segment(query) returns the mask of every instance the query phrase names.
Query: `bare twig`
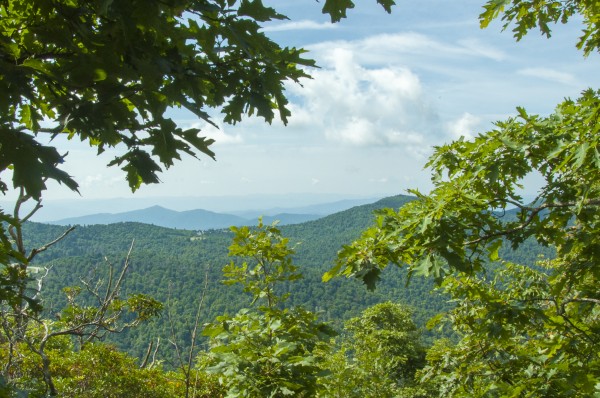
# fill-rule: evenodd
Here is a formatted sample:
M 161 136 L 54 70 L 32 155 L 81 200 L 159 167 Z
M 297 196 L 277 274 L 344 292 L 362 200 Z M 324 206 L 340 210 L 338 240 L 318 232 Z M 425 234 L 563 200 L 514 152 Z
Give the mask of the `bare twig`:
M 200 300 L 198 305 L 193 329 L 191 339 L 191 345 L 189 351 L 187 366 L 186 379 L 186 389 L 185 398 L 189 397 L 190 379 L 190 374 L 192 367 L 197 339 L 197 333 L 199 325 L 200 315 L 205 297 L 208 284 L 208 269 L 205 273 L 205 279 Z
M 155 347 L 153 341 L 149 342 L 148 348 L 142 362 L 138 368 L 143 369 L 147 367 L 152 368 L 155 362 L 157 352 L 160 346 L 160 338 L 157 338 L 157 342 Z M 148 366 L 148 361 L 151 356 L 152 360 Z
M 104 319 L 110 305 L 117 297 L 120 293 L 120 289 L 126 273 L 130 265 L 131 256 L 135 241 L 135 238 L 131 244 L 122 268 L 117 280 L 113 286 L 113 268 L 111 263 L 110 266 L 110 274 L 104 300 L 100 304 L 100 308 L 96 317 L 98 319 Z M 85 340 L 86 343 L 97 337 L 98 332 L 102 329 L 109 333 L 121 333 L 124 329 L 134 325 L 126 324 L 121 328 L 113 329 L 109 328 L 106 323 L 103 325 L 99 323 L 93 333 L 88 334 L 88 336 Z M 118 318 L 122 312 L 120 310 L 114 317 Z
M 202 310 L 208 284 L 208 269 L 205 273 L 205 279 L 203 288 L 200 296 L 192 330 L 189 350 L 187 353 L 186 361 L 183 360 L 181 349 L 176 338 L 173 318 L 169 307 L 167 311 L 167 317 L 169 322 L 171 338 L 169 341 L 173 346 L 176 354 L 176 358 L 179 363 L 179 368 L 183 374 L 185 379 L 185 397 L 188 398 L 189 396 L 191 384 L 191 372 L 196 351 L 196 347 L 198 336 L 198 331 L 200 324 L 200 315 Z M 170 303 L 171 289 L 170 285 L 168 302 Z
M 600 305 L 600 301 L 599 299 L 589 298 L 572 298 L 574 299 L 565 300 L 565 304 L 567 304 L 573 302 L 587 302 L 591 303 L 598 304 Z
M 148 360 L 151 354 L 154 343 L 155 342 L 151 341 L 148 346 L 148 348 L 144 357 L 141 364 L 140 364 L 139 368 L 142 369 L 146 367 Z
M 167 303 L 169 303 L 167 310 L 167 318 L 169 323 L 170 329 L 170 334 L 171 338 L 169 341 L 174 348 L 176 354 L 176 358 L 179 363 L 179 368 L 184 370 L 185 366 L 183 361 L 181 351 L 177 342 L 173 318 L 171 312 L 171 299 L 172 285 L 173 284 L 169 283 L 169 289 L 168 294 Z
M 62 234 L 57 238 L 51 242 L 50 242 L 39 248 L 33 249 L 27 258 L 28 261 L 31 261 L 38 254 L 46 250 L 59 242 L 75 229 L 75 226 L 72 226 L 69 228 Z
M 44 280 L 48 275 L 53 266 L 52 265 L 49 267 L 44 267 L 45 271 L 44 275 L 41 276 L 37 281 L 37 288 L 36 293 L 32 296 L 32 300 L 37 300 L 37 299 L 41 293 L 43 285 Z
M 156 360 L 156 356 L 159 348 L 160 346 L 160 338 L 157 338 L 157 344 L 155 349 L 152 355 L 152 360 L 150 366 L 151 367 L 152 367 Z
M 14 241 L 18 251 L 22 254 L 25 254 L 22 235 L 22 230 L 20 221 L 19 221 L 16 226 L 11 224 L 8 228 L 8 231 Z M 20 220 L 19 215 L 22 204 L 28 201 L 30 197 L 26 195 L 23 187 L 21 187 L 13 211 L 13 218 L 16 220 Z

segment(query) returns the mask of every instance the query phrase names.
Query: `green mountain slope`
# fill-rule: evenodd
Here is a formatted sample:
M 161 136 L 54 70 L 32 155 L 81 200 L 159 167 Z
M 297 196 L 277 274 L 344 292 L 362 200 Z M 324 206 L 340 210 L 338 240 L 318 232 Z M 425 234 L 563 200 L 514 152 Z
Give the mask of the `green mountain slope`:
M 177 340 L 184 346 L 189 337 L 193 316 L 207 275 L 208 281 L 202 312 L 202 324 L 224 313 L 233 313 L 248 304 L 248 297 L 237 288 L 221 284 L 221 268 L 231 260 L 227 255 L 232 234 L 226 229 L 211 230 L 198 233 L 137 223 L 119 223 L 108 225 L 97 225 L 78 227 L 61 242 L 39 255 L 34 266 L 52 268 L 44 284 L 44 306 L 50 314 L 66 303 L 60 289 L 66 286 L 81 285 L 80 280 L 94 274 L 105 275 L 107 267 L 105 257 L 115 265 L 122 262 L 133 240 L 135 240 L 132 262 L 124 292 L 140 292 L 148 294 L 165 303 L 169 301 Z M 367 205 L 359 206 L 309 222 L 281 227 L 282 233 L 296 245 L 295 261 L 304 275 L 304 279 L 284 288 L 290 291 L 291 304 L 301 304 L 310 309 L 321 311 L 325 319 L 338 326 L 344 320 L 357 315 L 364 309 L 376 303 L 388 300 L 402 301 L 413 306 L 416 312 L 416 320 L 421 326 L 430 317 L 448 307 L 444 298 L 430 292 L 432 286 L 431 281 L 415 277 L 407 287 L 404 271 L 395 267 L 388 268 L 376 292 L 370 292 L 357 280 L 335 279 L 326 284 L 321 282 L 322 274 L 332 266 L 338 250 L 358 236 L 362 230 L 372 223 L 374 210 L 385 207 L 399 208 L 413 197 L 395 196 Z M 150 341 L 160 338 L 164 342 L 170 338 L 168 317 L 164 315 L 151 323 L 113 338 L 117 345 L 135 355 L 142 355 Z M 65 229 L 61 226 L 30 223 L 25 227 L 30 248 L 52 240 Z M 172 353 L 169 345 L 164 345 L 162 355 L 169 357 Z

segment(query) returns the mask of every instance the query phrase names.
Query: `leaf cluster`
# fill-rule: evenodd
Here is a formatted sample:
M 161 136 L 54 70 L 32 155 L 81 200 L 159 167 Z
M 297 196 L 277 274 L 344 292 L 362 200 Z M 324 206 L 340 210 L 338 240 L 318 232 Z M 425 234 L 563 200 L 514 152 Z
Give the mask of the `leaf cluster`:
M 39 137 L 46 135 L 52 140 L 60 136 L 86 142 L 100 154 L 109 148 L 118 147 L 120 152 L 109 164 L 123 168 L 130 187 L 134 191 L 144 184 L 159 182 L 158 174 L 164 167 L 169 168 L 182 154 L 215 156 L 210 147 L 214 140 L 202 136 L 198 128 L 182 129 L 165 113 L 172 108 L 183 108 L 212 125 L 209 110 L 218 107 L 227 123 L 240 122 L 244 114 L 262 116 L 269 124 L 277 115 L 285 124 L 290 114 L 283 83 L 308 77 L 303 67 L 314 66 L 314 61 L 303 57 L 303 49 L 283 48 L 260 31 L 263 23 L 287 18 L 259 0 L 224 0 L 122 1 L 98 0 L 91 1 L 53 0 L 35 1 L 11 0 L 0 3 L 0 109 L 0 173 L 12 170 L 12 187 L 23 187 L 27 195 L 39 200 L 49 178 L 77 191 L 78 183 L 59 167 L 66 155 Z M 354 3 L 327 0 L 322 11 L 330 14 L 334 22 L 340 20 Z M 379 0 L 380 4 L 390 13 L 393 0 Z M 6 180 L 0 180 L 0 192 L 10 189 Z
M 385 210 L 380 213 L 377 224 L 365 231 L 360 239 L 341 249 L 336 267 L 326 274 L 326 278 L 339 274 L 361 277 L 371 288 L 387 264 L 407 265 L 411 273 L 434 276 L 439 281 L 451 272 L 473 274 L 482 270 L 488 262 L 498 261 L 500 248 L 506 244 L 515 249 L 530 237 L 543 245 L 557 246 L 560 255 L 565 255 L 580 241 L 588 245 L 595 241 L 594 232 L 597 227 L 597 211 L 600 195 L 600 144 L 598 132 L 600 128 L 600 105 L 599 92 L 588 90 L 576 101 L 566 100 L 557 107 L 555 113 L 547 117 L 530 115 L 520 108 L 518 117 L 497 123 L 495 129 L 470 141 L 460 140 L 436 149 L 427 165 L 432 169 L 435 188 L 427 196 L 413 190 L 418 199 L 397 210 Z M 519 193 L 524 177 L 535 172 L 547 183 L 532 203 L 525 203 Z M 512 207 L 517 209 L 513 217 L 505 216 Z
M 565 1 L 545 0 L 490 0 L 484 6 L 484 10 L 479 17 L 481 27 L 485 28 L 494 20 L 501 16 L 504 30 L 514 24 L 513 32 L 516 39 L 521 40 L 530 30 L 538 28 L 541 34 L 547 37 L 551 36 L 550 24 L 565 23 L 572 19 L 582 18 L 582 33 L 577 44 L 577 48 L 583 51 L 586 56 L 592 52 L 600 50 L 600 22 L 598 18 L 600 7 L 596 0 L 569 0 Z
M 260 222 L 255 231 L 245 227 L 232 229 L 235 234 L 229 250 L 230 254 L 250 259 L 254 263 L 249 266 L 246 261 L 239 267 L 232 262 L 223 269 L 228 284 L 241 283 L 246 291 L 253 295 L 252 305 L 259 301 L 264 304 L 255 309 L 242 309 L 234 316 L 221 316 L 205 327 L 204 334 L 210 338 L 209 371 L 219 375 L 221 384 L 227 388 L 227 397 L 253 397 L 314 396 L 319 388 L 318 380 L 321 358 L 327 350 L 327 342 L 334 334 L 332 329 L 319 321 L 315 314 L 300 307 L 290 308 L 280 308 L 287 295 L 277 295 L 275 286 L 285 281 L 290 282 L 300 277 L 291 261 L 292 249 L 288 248 L 288 242 L 274 225 L 265 226 Z
M 544 268 L 534 269 L 509 263 L 497 270 L 493 279 L 456 277 L 447 279 L 442 287 L 453 296 L 457 306 L 443 320 L 462 337 L 457 344 L 436 344 L 428 354 L 428 365 L 421 373 L 425 383 L 435 383 L 450 396 L 518 396 L 525 393 L 556 397 L 562 396 L 583 397 L 597 394 L 599 375 L 598 334 L 600 327 L 597 304 L 580 290 L 580 286 L 565 289 L 561 282 L 562 274 L 556 271 L 565 265 L 555 260 L 543 262 Z
M 244 287 L 244 291 L 251 293 L 253 297 L 252 304 L 261 299 L 266 299 L 268 307 L 273 307 L 281 301 L 285 300 L 286 296 L 280 296 L 274 291 L 274 287 L 278 284 L 295 281 L 303 277 L 297 271 L 297 267 L 293 265 L 292 260 L 294 250 L 289 247 L 289 239 L 281 237 L 281 231 L 274 225 L 263 225 L 259 219 L 258 227 L 254 230 L 247 227 L 230 227 L 234 235 L 232 243 L 229 247 L 229 255 L 251 259 L 253 264 L 249 265 L 246 261 L 239 265 L 232 261 L 223 268 L 223 274 L 227 279 L 223 281 L 227 285 L 239 283 Z
M 421 335 L 412 318 L 412 312 L 406 305 L 390 302 L 383 302 L 364 310 L 359 317 L 352 318 L 346 322 L 340 341 L 340 348 L 326 362 L 331 373 L 324 378 L 327 393 L 322 396 L 365 397 L 378 397 L 419 396 L 413 388 L 417 387 L 414 381 L 415 372 L 424 366 L 425 351 L 421 343 Z
M 39 134 L 79 139 L 97 148 L 98 155 L 110 147 L 123 146 L 125 151 L 108 164 L 123 166 L 130 186 L 134 191 L 143 183 L 158 183 L 159 164 L 169 167 L 184 153 L 194 156 L 199 152 L 214 158 L 209 146 L 213 141 L 200 136 L 198 129 L 182 129 L 164 114 L 171 107 L 182 107 L 210 123 L 207 108 L 221 107 L 227 122 L 238 122 L 243 113 L 256 114 L 271 122 L 276 108 L 285 123 L 289 114 L 283 92 L 283 82 L 307 76 L 298 66 L 314 64 L 301 56 L 302 50 L 281 48 L 259 31 L 261 22 L 285 17 L 258 1 L 176 1 L 172 2 L 54 1 L 27 2 L 14 0 L 0 5 L 0 64 L 3 98 L 0 102 L 0 124 L 2 131 L 0 171 L 12 168 L 14 187 L 24 187 L 27 193 L 37 199 L 45 188 L 45 179 L 55 179 L 76 191 L 78 184 L 56 166 L 65 160 L 55 147 L 39 144 Z M 51 127 L 46 127 L 46 120 L 53 121 Z M 8 189 L 4 181 L 1 190 Z

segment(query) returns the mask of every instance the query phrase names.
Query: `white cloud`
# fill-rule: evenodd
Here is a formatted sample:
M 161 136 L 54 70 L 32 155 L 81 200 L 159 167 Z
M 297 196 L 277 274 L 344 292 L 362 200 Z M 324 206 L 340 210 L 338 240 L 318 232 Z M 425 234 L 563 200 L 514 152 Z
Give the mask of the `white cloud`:
M 457 139 L 463 137 L 467 139 L 473 139 L 477 128 L 481 122 L 480 118 L 469 113 L 465 112 L 461 117 L 451 122 L 447 123 L 447 127 L 452 139 Z
M 489 58 L 496 61 L 502 61 L 508 56 L 502 51 L 493 47 L 488 43 L 482 42 L 481 40 L 472 38 L 458 41 L 458 44 L 462 47 L 465 54 L 470 54 L 474 56 L 478 55 L 485 58 Z
M 200 130 L 201 135 L 215 140 L 215 145 L 221 145 L 240 144 L 244 141 L 240 134 L 230 135 L 225 132 L 225 126 L 221 123 L 217 124 L 218 128 L 212 125 L 205 122 L 193 122 L 190 126 L 190 128 L 196 128 Z
M 364 118 L 355 117 L 351 117 L 342 126 L 329 128 L 326 132 L 326 137 L 330 140 L 352 145 L 359 146 L 381 145 L 385 144 L 384 135 L 378 133 L 377 128 L 374 123 Z
M 389 178 L 387 177 L 382 177 L 378 178 L 372 178 L 368 181 L 381 184 L 385 184 L 389 182 Z
M 332 48 L 339 48 L 352 51 L 361 64 L 371 65 L 395 63 L 405 63 L 408 55 L 429 58 L 447 59 L 452 58 L 464 63 L 465 57 L 489 59 L 499 61 L 507 58 L 506 54 L 489 43 L 476 39 L 469 38 L 459 40 L 455 43 L 436 40 L 424 34 L 412 32 L 399 32 L 401 33 L 384 34 L 369 36 L 361 40 L 349 41 L 322 42 L 308 47 L 312 53 L 318 54 L 315 58 L 322 59 L 326 58 L 326 54 L 330 52 Z
M 518 74 L 526 76 L 533 77 L 550 81 L 563 84 L 572 84 L 576 83 L 576 79 L 573 75 L 568 73 L 562 72 L 548 68 L 540 67 L 538 68 L 527 68 L 517 71 Z
M 104 179 L 102 175 L 103 174 L 97 174 L 93 175 L 86 175 L 82 183 L 82 186 L 87 187 L 97 184 L 103 181 Z
M 293 86 L 289 89 L 301 100 L 301 104 L 295 103 L 290 125 L 307 125 L 311 123 L 327 140 L 337 144 L 360 147 L 387 146 L 395 146 L 404 148 L 413 155 L 418 155 L 424 151 L 419 147 L 429 147 L 431 139 L 426 138 L 435 133 L 437 117 L 423 92 L 418 76 L 405 67 L 389 66 L 369 69 L 360 65 L 355 58 L 355 53 L 345 48 L 332 48 L 324 62 L 327 66 L 312 73 L 313 79 L 304 81 L 302 87 Z
M 293 21 L 281 23 L 264 27 L 261 31 L 268 32 L 295 31 L 298 30 L 323 30 L 336 29 L 337 26 L 329 22 L 323 22 L 321 23 L 310 20 L 300 20 L 298 21 Z

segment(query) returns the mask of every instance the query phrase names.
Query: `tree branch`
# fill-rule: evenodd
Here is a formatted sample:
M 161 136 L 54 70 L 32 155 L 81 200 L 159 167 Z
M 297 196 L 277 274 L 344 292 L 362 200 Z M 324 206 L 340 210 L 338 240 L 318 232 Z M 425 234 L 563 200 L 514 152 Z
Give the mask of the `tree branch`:
M 510 235 L 516 232 L 524 230 L 528 226 L 529 226 L 537 214 L 546 209 L 555 208 L 573 207 L 578 205 L 576 202 L 560 203 L 545 203 L 538 207 L 531 207 L 522 205 L 517 202 L 507 201 L 507 202 L 515 205 L 524 211 L 531 212 L 525 221 L 517 226 L 509 229 L 483 235 L 476 239 L 464 243 L 465 246 L 468 246 L 495 238 Z M 600 199 L 590 199 L 585 201 L 584 206 L 600 206 Z
M 569 299 L 564 302 L 566 304 L 568 304 L 572 302 L 587 302 L 596 304 L 600 305 L 600 299 L 588 298 L 572 298 L 574 299 Z
M 63 239 L 71 232 L 75 229 L 75 226 L 72 226 L 69 228 L 58 237 L 54 240 L 37 249 L 33 249 L 27 259 L 30 261 L 38 254 L 46 250 Z

